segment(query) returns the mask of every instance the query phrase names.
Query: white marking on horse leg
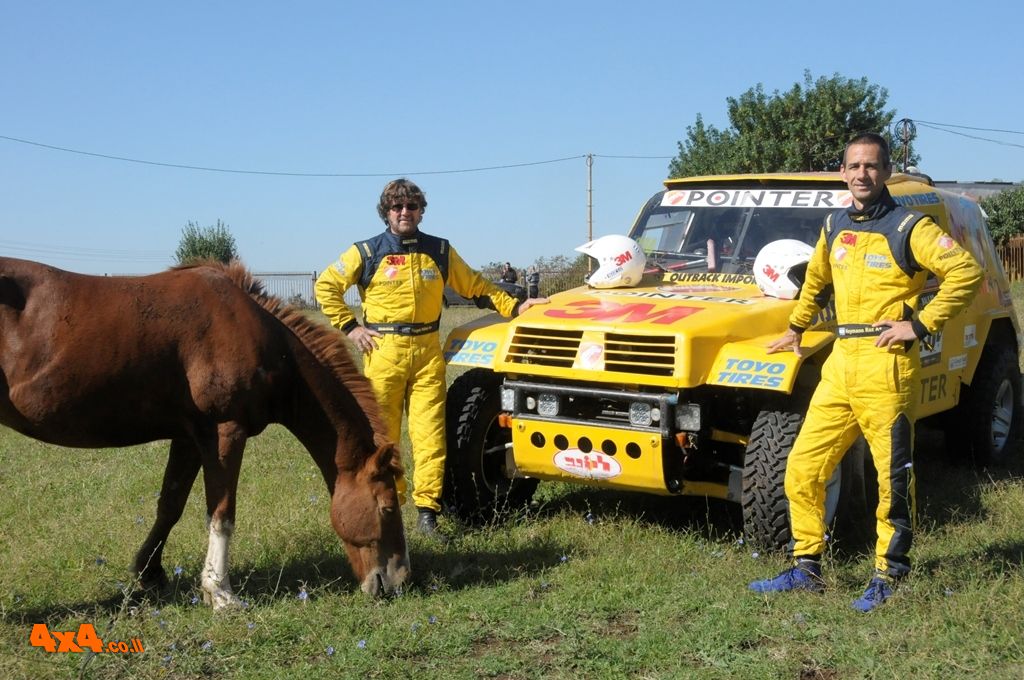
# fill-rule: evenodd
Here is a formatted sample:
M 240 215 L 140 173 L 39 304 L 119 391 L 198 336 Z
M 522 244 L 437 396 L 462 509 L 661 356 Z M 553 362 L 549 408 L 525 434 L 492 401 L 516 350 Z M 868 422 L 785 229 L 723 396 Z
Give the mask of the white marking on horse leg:
M 232 522 L 228 521 L 212 520 L 208 518 L 209 532 L 208 550 L 201 580 L 204 601 L 212 605 L 214 610 L 232 606 L 241 606 L 241 601 L 233 593 L 228 576 L 229 546 L 233 528 Z

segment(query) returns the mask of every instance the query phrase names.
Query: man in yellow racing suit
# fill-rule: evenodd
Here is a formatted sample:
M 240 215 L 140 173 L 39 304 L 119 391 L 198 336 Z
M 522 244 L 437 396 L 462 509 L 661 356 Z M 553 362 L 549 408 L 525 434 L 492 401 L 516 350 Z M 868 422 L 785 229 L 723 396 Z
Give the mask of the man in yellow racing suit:
M 769 352 L 791 350 L 800 354 L 800 338 L 816 313 L 834 293 L 839 336 L 822 369 L 821 380 L 811 400 L 805 421 L 788 458 L 785 481 L 793 540 L 790 547 L 796 564 L 776 577 L 749 584 L 757 592 L 823 589 L 819 561 L 825 547 L 825 485 L 848 448 L 862 433 L 870 447 L 878 477 L 877 535 L 875 573 L 863 595 L 852 603 L 855 609 L 868 612 L 889 599 L 898 581 L 909 572 L 914 510 L 914 484 L 912 457 L 915 393 L 921 358 L 915 343 L 940 330 L 945 323 L 969 305 L 984 275 L 974 258 L 929 217 L 897 205 L 884 184 L 891 174 L 888 145 L 881 136 L 865 132 L 847 143 L 841 172 L 852 196 L 852 207 L 829 214 L 822 229 L 787 333 L 769 346 Z M 937 294 L 915 318 L 914 311 L 930 271 L 941 280 Z
M 364 366 L 379 401 L 392 439 L 400 440 L 402 411 L 407 408 L 413 463 L 413 501 L 419 511 L 417 528 L 429 535 L 437 535 L 436 517 L 440 509 L 446 452 L 445 423 L 446 370 L 438 333 L 445 284 L 466 298 L 489 298 L 491 305 L 505 317 L 512 317 L 538 301 L 533 300 L 520 303 L 467 265 L 446 240 L 418 231 L 427 203 L 424 193 L 410 180 L 400 179 L 388 183 L 382 192 L 377 210 L 388 229 L 371 239 L 354 244 L 320 275 L 315 285 L 315 295 L 330 323 L 345 332 L 358 349 L 365 353 Z M 344 293 L 355 284 L 362 295 L 363 323 L 359 323 L 344 300 Z M 399 492 L 404 502 L 404 487 Z

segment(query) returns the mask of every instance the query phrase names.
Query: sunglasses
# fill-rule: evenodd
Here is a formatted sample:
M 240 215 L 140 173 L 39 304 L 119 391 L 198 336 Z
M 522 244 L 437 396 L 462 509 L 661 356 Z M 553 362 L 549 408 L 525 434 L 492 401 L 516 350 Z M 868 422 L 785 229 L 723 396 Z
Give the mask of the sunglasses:
M 405 203 L 398 203 L 391 206 L 390 210 L 396 212 L 401 212 L 403 208 L 411 212 L 418 211 L 421 207 L 419 203 L 413 202 L 409 202 Z

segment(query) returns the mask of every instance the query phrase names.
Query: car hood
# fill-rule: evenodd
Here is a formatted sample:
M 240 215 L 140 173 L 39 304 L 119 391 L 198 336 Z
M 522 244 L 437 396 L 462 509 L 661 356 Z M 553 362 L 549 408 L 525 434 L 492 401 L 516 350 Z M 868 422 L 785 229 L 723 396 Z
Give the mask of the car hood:
M 548 304 L 536 305 L 506 326 L 502 338 L 492 341 L 494 369 L 518 376 L 566 376 L 599 382 L 624 382 L 679 387 L 691 387 L 707 383 L 723 351 L 739 342 L 760 348 L 785 331 L 794 302 L 763 296 L 750 275 L 704 273 L 679 273 L 637 287 L 601 290 L 582 287 L 552 296 Z

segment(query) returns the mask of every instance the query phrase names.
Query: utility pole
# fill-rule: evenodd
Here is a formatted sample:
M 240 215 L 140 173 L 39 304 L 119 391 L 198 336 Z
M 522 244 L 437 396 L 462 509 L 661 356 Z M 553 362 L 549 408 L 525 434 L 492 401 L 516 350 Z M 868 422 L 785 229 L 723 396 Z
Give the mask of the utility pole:
M 588 241 L 593 240 L 593 233 L 592 210 L 593 206 L 592 195 L 592 178 L 593 158 L 593 154 L 587 154 L 586 158 L 586 162 L 588 170 L 587 187 L 587 208 L 588 212 L 587 216 L 588 228 Z
M 593 154 L 588 153 L 586 157 L 586 162 L 588 170 L 587 187 L 587 206 L 588 242 L 593 241 L 593 226 L 592 211 L 593 207 L 592 192 L 593 194 L 592 182 Z M 588 258 L 588 269 L 589 273 L 593 273 L 593 258 Z

